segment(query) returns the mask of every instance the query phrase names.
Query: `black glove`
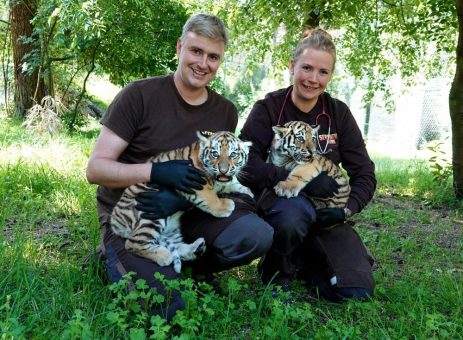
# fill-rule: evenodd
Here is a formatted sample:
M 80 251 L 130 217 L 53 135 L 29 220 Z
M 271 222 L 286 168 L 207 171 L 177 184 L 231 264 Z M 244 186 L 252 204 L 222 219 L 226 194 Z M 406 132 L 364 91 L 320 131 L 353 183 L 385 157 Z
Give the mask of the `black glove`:
M 333 178 L 329 176 L 327 171 L 323 171 L 316 177 L 305 186 L 301 191 L 309 196 L 321 198 L 326 198 L 331 197 L 338 193 L 340 185 Z
M 186 210 L 192 206 L 192 204 L 179 194 L 173 190 L 171 190 L 155 185 L 149 185 L 155 190 L 140 193 L 136 198 L 138 203 L 135 208 L 143 212 L 140 217 L 153 220 L 167 217 L 181 210 Z
M 157 163 L 153 163 L 152 166 L 150 178 L 150 182 L 155 183 L 170 188 L 179 190 L 191 194 L 195 192 L 191 189 L 201 190 L 206 182 L 202 171 L 194 167 L 190 160 L 174 160 L 170 161 Z
M 319 228 L 326 228 L 334 225 L 341 222 L 345 221 L 345 214 L 344 209 L 340 208 L 324 208 L 316 210 L 316 223 Z

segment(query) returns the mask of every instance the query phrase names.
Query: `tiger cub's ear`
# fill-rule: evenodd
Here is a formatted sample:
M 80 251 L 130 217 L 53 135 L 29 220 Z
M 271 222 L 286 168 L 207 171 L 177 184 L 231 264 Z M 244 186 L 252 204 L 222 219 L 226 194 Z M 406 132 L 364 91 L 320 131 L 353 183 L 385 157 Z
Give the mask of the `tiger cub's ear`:
M 200 142 L 204 143 L 208 143 L 209 142 L 209 138 L 215 133 L 213 133 L 209 131 L 197 131 L 197 137 L 199 138 Z
M 208 138 L 212 136 L 213 134 L 214 136 L 214 132 L 204 130 L 198 131 L 197 132 L 198 137 L 202 136 Z
M 317 140 L 318 138 L 318 131 L 320 127 L 320 125 L 316 125 L 318 126 L 312 127 L 310 129 L 311 133 L 311 137 L 313 141 Z
M 275 126 L 273 126 L 272 129 L 277 137 L 281 138 L 282 137 L 287 133 L 288 130 L 289 129 L 283 126 L 277 125 Z
M 247 152 L 249 152 L 250 147 L 252 146 L 252 142 L 248 141 L 244 141 L 240 140 L 242 142 L 240 142 L 242 149 L 246 151 Z

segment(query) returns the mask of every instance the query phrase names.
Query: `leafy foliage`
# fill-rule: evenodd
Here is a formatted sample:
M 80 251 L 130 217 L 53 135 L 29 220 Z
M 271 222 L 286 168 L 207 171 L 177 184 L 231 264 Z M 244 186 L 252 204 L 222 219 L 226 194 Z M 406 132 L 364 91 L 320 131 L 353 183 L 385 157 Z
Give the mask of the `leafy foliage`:
M 438 183 L 439 185 L 444 187 L 448 187 L 449 181 L 452 175 L 452 166 L 451 162 L 447 157 L 447 153 L 443 150 L 443 146 L 445 141 L 437 141 L 427 147 L 432 154 L 428 161 L 429 161 L 431 171 L 434 181 Z
M 282 2 L 275 0 L 247 0 L 236 2 L 232 5 L 224 1 L 214 2 L 213 11 L 227 20 L 232 37 L 232 51 L 246 54 L 250 67 L 265 61 L 268 54 L 272 56 L 272 68 L 286 69 L 292 53 L 304 30 L 318 21 L 320 26 L 332 32 L 336 41 L 339 56 L 347 66 L 350 73 L 356 78 L 365 82 L 363 86 L 372 93 L 387 90 L 386 80 L 397 73 L 405 79 L 412 82 L 412 75 L 423 69 L 429 75 L 453 72 L 448 68 L 455 60 L 454 55 L 448 55 L 456 49 L 457 19 L 454 1 L 442 0 L 366 1 L 333 1 L 315 0 L 303 1 L 291 0 Z M 200 9 L 211 10 L 213 5 L 203 2 L 197 5 Z
M 52 63 L 58 63 L 62 72 L 70 67 L 76 72 L 83 70 L 90 71 L 94 68 L 109 75 L 111 82 L 120 85 L 124 85 L 133 79 L 162 74 L 174 68 L 175 64 L 175 45 L 187 16 L 186 11 L 178 1 L 142 0 L 129 0 L 116 2 L 108 0 L 68 0 L 64 1 L 48 0 L 42 2 L 34 24 L 43 44 L 41 64 L 50 72 Z M 68 73 L 72 78 L 73 72 Z

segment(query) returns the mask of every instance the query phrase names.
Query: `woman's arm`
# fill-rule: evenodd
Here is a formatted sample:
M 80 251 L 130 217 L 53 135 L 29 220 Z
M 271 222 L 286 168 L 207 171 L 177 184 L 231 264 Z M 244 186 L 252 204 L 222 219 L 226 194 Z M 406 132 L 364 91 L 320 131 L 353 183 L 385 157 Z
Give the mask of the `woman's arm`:
M 267 187 L 272 188 L 280 181 L 286 179 L 289 172 L 272 164 L 266 162 L 273 135 L 272 125 L 268 109 L 262 101 L 258 101 L 253 107 L 241 131 L 240 136 L 243 140 L 251 141 L 252 145 L 250 149 L 249 160 L 243 172 L 246 174 L 243 178 L 243 183 L 249 187 L 255 192 L 259 192 Z

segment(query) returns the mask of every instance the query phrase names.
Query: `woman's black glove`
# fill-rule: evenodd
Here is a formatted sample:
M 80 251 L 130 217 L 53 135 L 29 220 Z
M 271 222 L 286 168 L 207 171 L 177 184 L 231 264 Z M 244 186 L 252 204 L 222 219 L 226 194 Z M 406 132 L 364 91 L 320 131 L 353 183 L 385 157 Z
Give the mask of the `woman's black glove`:
M 309 196 L 321 198 L 326 198 L 331 197 L 338 193 L 340 185 L 333 178 L 329 176 L 327 171 L 323 171 L 316 177 L 309 182 L 301 191 Z
M 195 193 L 192 189 L 201 190 L 206 183 L 203 172 L 200 170 L 194 167 L 190 160 L 173 160 L 171 161 L 161 162 L 152 164 L 150 179 L 150 183 L 155 183 L 172 189 L 176 189 L 191 194 Z
M 135 208 L 143 212 L 140 217 L 144 218 L 154 220 L 168 217 L 178 211 L 184 211 L 190 208 L 192 204 L 179 194 L 173 190 L 171 190 L 155 185 L 149 185 L 155 190 L 140 193 L 136 198 L 138 203 Z
M 346 218 L 344 209 L 342 208 L 324 208 L 316 210 L 316 225 L 320 228 L 327 228 L 334 225 L 345 221 Z

